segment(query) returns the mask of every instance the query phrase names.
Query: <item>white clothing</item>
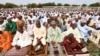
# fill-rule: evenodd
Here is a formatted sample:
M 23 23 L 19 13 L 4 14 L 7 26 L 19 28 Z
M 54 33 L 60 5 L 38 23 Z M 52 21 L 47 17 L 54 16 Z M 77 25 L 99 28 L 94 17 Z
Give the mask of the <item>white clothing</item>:
M 25 30 L 23 33 L 21 33 L 17 31 L 14 37 L 12 44 L 12 46 L 18 45 L 19 46 L 22 48 L 23 47 L 25 47 L 32 44 L 32 39 L 33 41 L 32 36 L 31 38 Z
M 41 41 L 42 44 L 45 45 L 46 45 L 46 38 L 45 40 L 46 36 L 46 28 L 45 27 L 41 25 L 41 27 L 39 28 L 35 27 L 37 26 L 35 25 L 33 30 L 34 34 L 34 37 L 33 46 L 36 46 L 37 44 L 37 37 L 38 39 L 42 38 Z

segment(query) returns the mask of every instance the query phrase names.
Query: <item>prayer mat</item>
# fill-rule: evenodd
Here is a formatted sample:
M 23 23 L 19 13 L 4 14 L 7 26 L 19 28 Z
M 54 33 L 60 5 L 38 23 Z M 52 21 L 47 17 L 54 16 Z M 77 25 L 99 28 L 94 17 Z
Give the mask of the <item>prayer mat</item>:
M 57 47 L 53 47 L 52 44 L 48 44 L 48 49 L 47 56 L 66 56 L 65 50 L 64 50 L 63 46 L 62 46 L 59 44 L 57 44 Z
M 45 49 L 44 47 L 45 51 L 46 52 L 42 53 L 33 55 L 31 55 L 26 54 L 25 56 L 47 56 L 47 51 L 48 45 L 46 45 Z M 30 52 L 29 50 L 28 54 Z M 31 51 L 32 51 L 32 50 L 31 49 Z
M 71 53 L 65 49 L 67 48 L 64 46 L 63 47 L 65 50 L 66 55 L 69 56 L 75 56 L 73 55 L 78 56 L 90 56 L 89 53 L 85 52 L 87 51 L 87 47 L 82 48 L 80 53 L 80 51 L 76 52 L 73 52 L 76 54 L 71 54 L 73 53 L 69 54 Z
M 3 56 L 25 56 L 30 47 L 31 46 L 26 46 L 28 47 L 24 47 L 18 50 L 14 47 L 7 51 L 7 53 Z

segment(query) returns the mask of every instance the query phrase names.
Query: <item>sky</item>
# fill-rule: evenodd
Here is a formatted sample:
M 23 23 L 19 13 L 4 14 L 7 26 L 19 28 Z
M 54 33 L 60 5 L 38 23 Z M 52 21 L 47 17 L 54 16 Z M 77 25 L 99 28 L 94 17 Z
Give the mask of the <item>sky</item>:
M 85 4 L 89 4 L 97 2 L 100 2 L 100 0 L 0 0 L 0 3 L 5 4 L 6 2 L 13 3 L 18 5 L 23 4 L 23 5 L 31 3 L 43 3 L 52 2 L 66 4 L 64 3 L 73 4 L 79 4 L 77 5 Z

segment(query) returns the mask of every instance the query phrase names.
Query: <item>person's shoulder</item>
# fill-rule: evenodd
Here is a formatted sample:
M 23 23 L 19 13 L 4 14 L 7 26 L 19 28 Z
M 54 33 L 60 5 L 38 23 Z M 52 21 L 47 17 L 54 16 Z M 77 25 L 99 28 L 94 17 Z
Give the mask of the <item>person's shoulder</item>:
M 60 30 L 60 27 L 57 26 L 56 29 Z
M 50 28 L 49 26 L 47 30 L 51 30 L 52 29 L 51 25 Z

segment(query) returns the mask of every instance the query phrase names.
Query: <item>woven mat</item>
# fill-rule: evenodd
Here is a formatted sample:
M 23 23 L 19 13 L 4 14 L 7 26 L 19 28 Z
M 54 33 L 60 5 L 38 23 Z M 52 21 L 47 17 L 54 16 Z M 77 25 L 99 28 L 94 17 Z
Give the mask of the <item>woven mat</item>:
M 56 48 L 55 48 L 51 45 L 53 44 L 49 44 L 48 47 L 48 53 L 47 51 L 48 56 L 66 56 L 65 50 L 64 49 L 62 45 L 61 47 L 58 43 Z
M 4 56 L 25 56 L 30 47 L 29 46 L 27 47 L 21 48 L 20 50 L 16 50 L 16 48 L 14 47 L 7 52 Z

